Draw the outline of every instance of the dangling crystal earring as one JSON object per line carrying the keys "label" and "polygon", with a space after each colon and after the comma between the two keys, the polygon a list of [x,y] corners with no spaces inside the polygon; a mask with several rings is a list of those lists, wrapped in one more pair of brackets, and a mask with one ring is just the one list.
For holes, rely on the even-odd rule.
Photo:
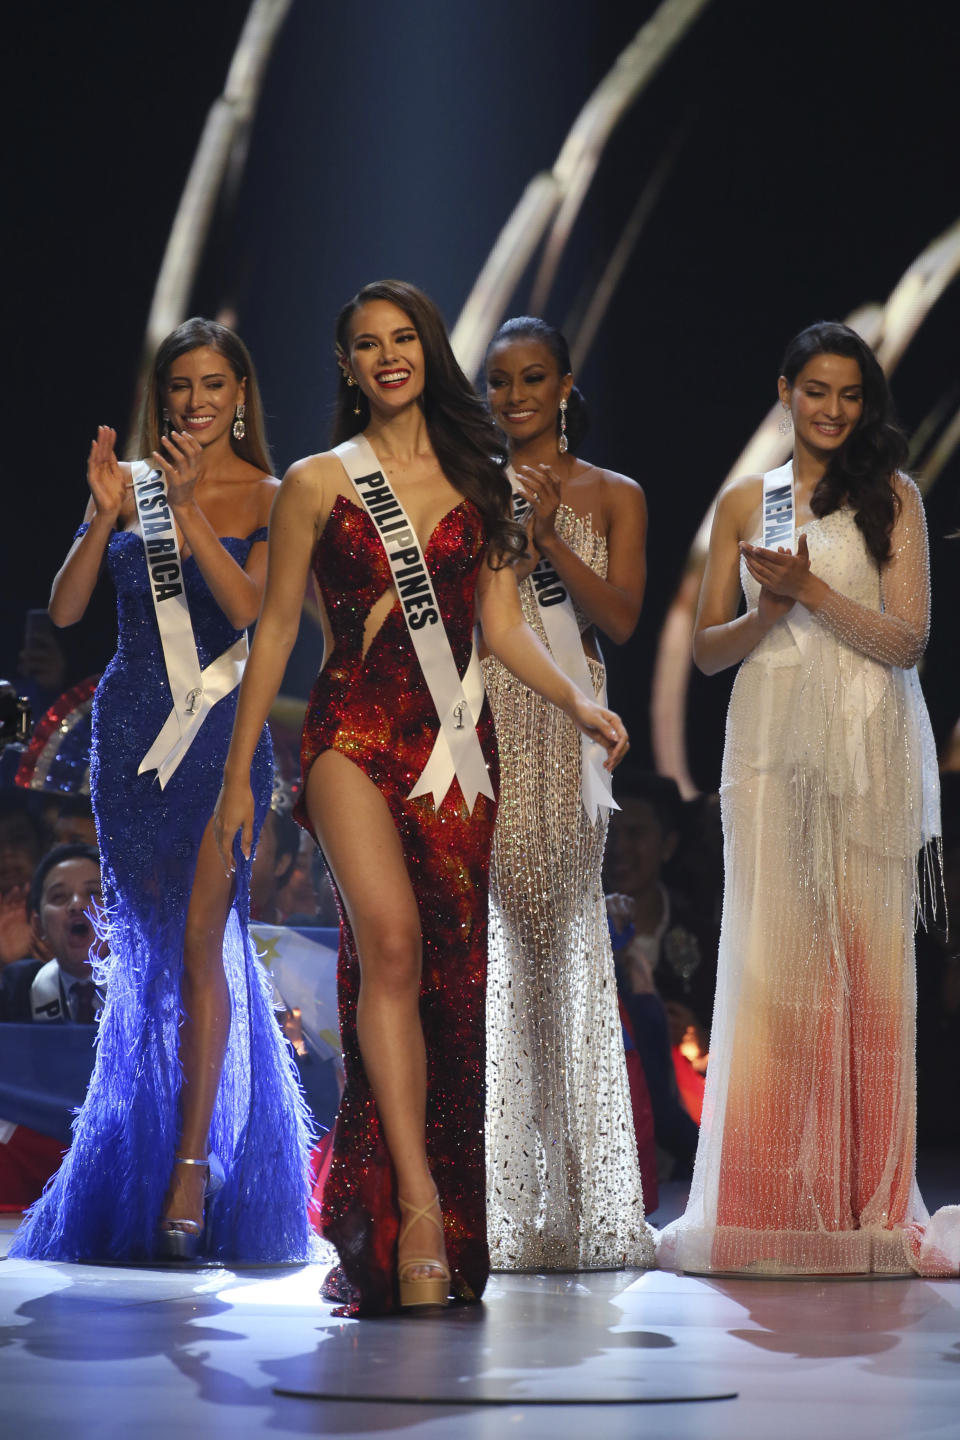
{"label": "dangling crystal earring", "polygon": [[566,398],[562,398],[560,402],[560,435],[558,441],[558,451],[562,454],[566,453],[568,449],[568,442],[566,432],[566,415],[568,403]]}
{"label": "dangling crystal earring", "polygon": [[232,434],[234,439],[238,441],[242,440],[245,435],[245,425],[244,421],[245,411],[245,405],[241,403],[236,406],[235,419],[232,428]]}
{"label": "dangling crystal earring", "polygon": [[355,398],[355,402],[353,408],[353,412],[355,416],[359,416],[361,412],[360,395],[360,390],[354,378],[350,374],[345,374],[346,385],[349,387],[357,386],[357,394]]}
{"label": "dangling crystal earring", "polygon": [[793,428],[792,414],[789,407],[784,406],[784,413],[779,422],[778,429],[782,435],[788,435]]}

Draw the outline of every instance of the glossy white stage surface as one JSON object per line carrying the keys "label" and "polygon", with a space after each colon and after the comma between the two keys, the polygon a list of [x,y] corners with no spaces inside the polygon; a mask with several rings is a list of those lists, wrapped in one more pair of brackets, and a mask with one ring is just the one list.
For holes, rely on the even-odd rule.
{"label": "glossy white stage surface", "polygon": [[[324,1269],[183,1271],[4,1261],[0,1265],[0,1434],[4,1440],[139,1440],[298,1435],[474,1440],[508,1436],[616,1440],[620,1437],[793,1440],[955,1440],[960,1432],[960,1283],[907,1280],[713,1280],[655,1272],[493,1276],[483,1306],[412,1319],[337,1321],[317,1297]],[[3,1251],[15,1225],[2,1220]]]}

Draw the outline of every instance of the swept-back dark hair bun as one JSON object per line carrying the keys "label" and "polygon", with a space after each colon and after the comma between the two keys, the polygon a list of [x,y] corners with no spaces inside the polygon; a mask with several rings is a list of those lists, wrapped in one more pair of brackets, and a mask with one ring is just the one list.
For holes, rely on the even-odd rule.
{"label": "swept-back dark hair bun", "polygon": [[[412,284],[394,279],[367,283],[341,310],[336,323],[335,339],[339,350],[349,355],[351,318],[359,308],[372,301],[383,300],[394,304],[407,315],[420,340],[425,360],[425,386],[421,402],[430,440],[442,470],[452,485],[476,506],[484,522],[490,564],[495,568],[526,553],[526,534],[512,519],[511,487],[505,473],[507,453],[503,438],[455,359],[442,316],[432,300]],[[354,387],[347,387],[345,374],[340,374],[331,435],[333,447],[361,432],[370,421],[370,407],[366,397]],[[359,392],[359,415],[353,409]]]}
{"label": "swept-back dark hair bun", "polygon": [[[551,354],[557,366],[560,377],[570,374],[572,369],[567,341],[559,330],[538,317],[520,316],[510,318],[502,323],[488,345],[484,361],[485,371],[492,349],[497,345],[515,340],[532,340],[544,344]],[[569,449],[576,453],[590,426],[590,417],[588,407],[581,391],[574,385],[568,399],[566,419],[566,430]],[[560,431],[560,418],[558,413],[557,422],[558,436]]]}
{"label": "swept-back dark hair bun", "polygon": [[832,457],[811,498],[811,508],[816,516],[828,515],[847,502],[854,508],[856,521],[871,554],[880,566],[890,558],[890,534],[899,512],[900,501],[892,483],[894,475],[904,467],[908,452],[907,440],[896,423],[892,399],[885,376],[870,346],[853,330],[842,323],[819,321],[799,333],[789,342],[779,371],[791,387],[808,361],[818,354],[836,354],[857,360],[860,367],[863,395],[862,416],[846,442]]}

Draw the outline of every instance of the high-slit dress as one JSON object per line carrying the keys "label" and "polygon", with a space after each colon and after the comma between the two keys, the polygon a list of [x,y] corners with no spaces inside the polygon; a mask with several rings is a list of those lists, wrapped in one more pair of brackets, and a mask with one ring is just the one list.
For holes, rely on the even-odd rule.
{"label": "high-slit dress", "polygon": [[[101,858],[105,914],[98,926],[110,951],[95,973],[105,992],[92,1079],[73,1128],[73,1142],[59,1170],[16,1234],[10,1254],[34,1259],[151,1261],[179,1138],[181,986],[184,930],[200,844],[217,799],[236,709],[236,689],[213,707],[164,790],[154,770],[139,774],[139,766],[172,706],[141,536],[130,529],[111,534],[106,561],[119,598],[119,645],[96,689],[92,715],[91,791]],[[208,1144],[224,1165],[226,1183],[207,1205],[202,1252],[220,1261],[305,1261],[310,1255],[308,1164],[310,1129],[292,1052],[274,1014],[271,988],[247,935],[249,866],[240,859],[237,890],[225,929],[223,961],[230,1002],[230,1027]],[[204,668],[240,638],[210,592],[194,556],[186,556],[183,575],[200,665]],[[273,775],[269,733],[265,728],[254,756],[251,777],[258,834],[270,801]],[[267,531],[261,529],[246,537],[225,537],[220,543],[240,566]]]}
{"label": "high-slit dress", "polygon": [[[392,582],[388,561],[372,521],[362,507],[340,494],[316,546],[312,563],[334,640],[310,697],[302,742],[303,789],[295,814],[310,829],[303,798],[311,765],[327,749],[337,750],[360,768],[385,798],[399,835],[420,918],[423,944],[420,1008],[427,1055],[427,1154],[441,1203],[453,1298],[468,1302],[481,1298],[489,1270],[485,1214],[484,1106],[488,867],[496,805],[481,794],[469,813],[455,778],[438,809],[430,796],[407,799],[431,753],[440,724],[397,601],[364,651],[365,620]],[[345,1315],[383,1314],[397,1309],[396,1252],[399,1225],[394,1174],[358,1046],[356,1016],[360,971],[355,940],[342,903],[337,995],[346,1083],[334,1131],[332,1160],[322,1190],[321,1233],[336,1247],[340,1263],[325,1285],[325,1297],[341,1301]],[[471,656],[475,616],[474,589],[487,546],[481,516],[467,500],[445,513],[423,548],[458,671],[463,677]],[[476,729],[496,793],[500,782],[492,718],[485,701]]]}

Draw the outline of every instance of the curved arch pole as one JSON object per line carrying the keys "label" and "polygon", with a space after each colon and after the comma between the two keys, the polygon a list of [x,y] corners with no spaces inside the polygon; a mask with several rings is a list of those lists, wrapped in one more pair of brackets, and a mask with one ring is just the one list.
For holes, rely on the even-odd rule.
{"label": "curved arch pole", "polygon": [[665,0],[616,59],[615,64],[587,102],[570,131],[553,170],[563,193],[532,289],[530,307],[534,315],[543,313],[573,228],[611,134],[710,0]]}
{"label": "curved arch pole", "polygon": [[242,167],[249,135],[268,62],[281,27],[291,7],[293,0],[253,0],[236,46],[221,96],[211,106],[175,215],[155,285],[145,332],[138,392],[151,359],[160,341],[185,318],[186,309],[222,184],[232,162]]}
{"label": "curved arch pole", "polygon": [[545,255],[530,303],[536,308],[536,296],[549,276],[548,291],[574,221],[612,131],[709,0],[663,0],[654,15],[642,26],[580,111],[551,170],[534,176],[497,238],[453,328],[450,338],[458,361],[467,376],[478,372],[487,346],[526,267],[553,219],[555,224],[549,244],[549,267]]}

